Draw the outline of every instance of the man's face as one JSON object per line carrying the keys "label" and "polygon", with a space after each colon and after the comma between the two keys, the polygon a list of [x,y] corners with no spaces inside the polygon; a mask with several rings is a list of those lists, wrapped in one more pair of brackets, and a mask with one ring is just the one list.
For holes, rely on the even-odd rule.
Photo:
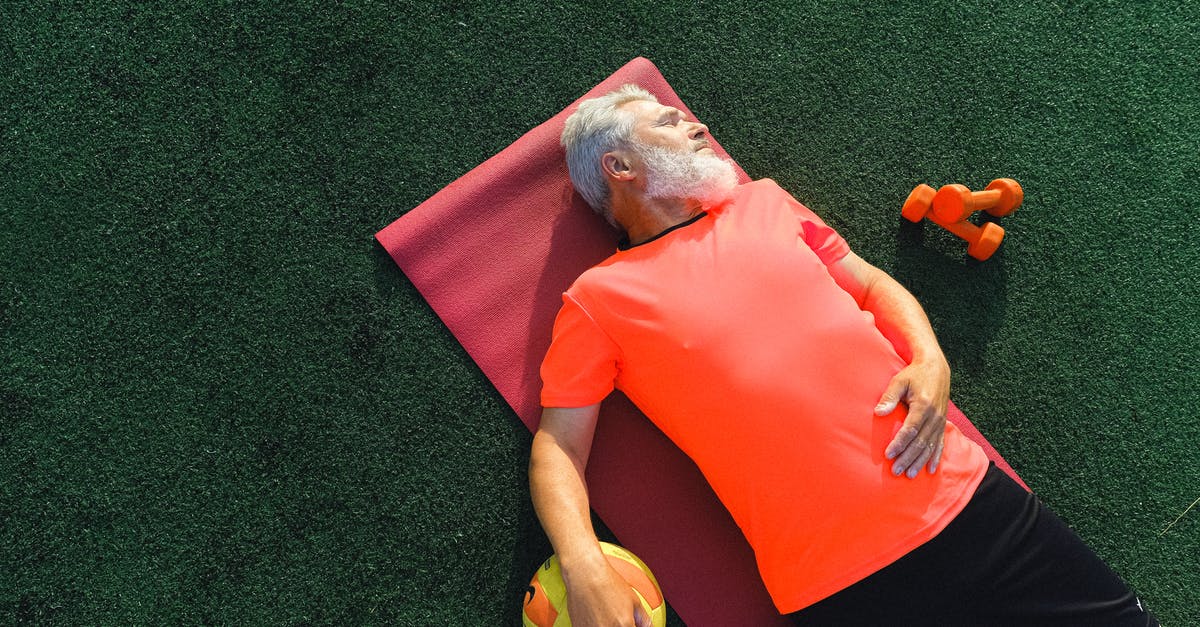
{"label": "man's face", "polygon": [[635,101],[624,104],[622,108],[633,113],[635,118],[632,139],[646,146],[657,147],[676,152],[715,154],[709,145],[707,127],[699,122],[687,120],[683,112],[676,108],[648,101]]}
{"label": "man's face", "polygon": [[633,171],[641,178],[644,194],[649,198],[694,200],[706,205],[716,204],[728,198],[737,183],[737,176],[731,162],[718,156],[710,146],[707,127],[698,122],[686,120],[682,112],[676,108],[646,101],[637,101],[625,104],[635,117],[635,123],[631,139],[634,143],[633,149],[627,156]]}

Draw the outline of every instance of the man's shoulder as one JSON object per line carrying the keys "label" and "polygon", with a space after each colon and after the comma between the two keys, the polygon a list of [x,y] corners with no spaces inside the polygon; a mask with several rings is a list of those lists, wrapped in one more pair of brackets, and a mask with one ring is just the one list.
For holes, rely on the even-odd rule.
{"label": "man's shoulder", "polygon": [[613,254],[607,258],[593,265],[581,273],[572,283],[567,292],[573,294],[605,283],[613,272],[612,268],[618,259],[619,255]]}
{"label": "man's shoulder", "polygon": [[732,197],[733,205],[755,205],[791,196],[773,178],[760,178],[738,185],[735,189]]}
{"label": "man's shoulder", "polygon": [[786,207],[795,201],[794,197],[780,186],[773,178],[761,178],[739,185],[736,189],[730,203],[723,207],[739,212],[747,210],[754,214],[758,214],[764,211],[777,214],[779,209]]}
{"label": "man's shoulder", "polygon": [[767,177],[753,180],[747,183],[740,185],[738,189],[743,192],[762,193],[787,193],[774,179]]}

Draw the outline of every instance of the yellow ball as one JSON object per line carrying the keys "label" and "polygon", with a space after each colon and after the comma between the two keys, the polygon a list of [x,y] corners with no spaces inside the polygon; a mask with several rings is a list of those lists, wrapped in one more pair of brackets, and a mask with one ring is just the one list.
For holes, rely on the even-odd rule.
{"label": "yellow ball", "polygon": [[[571,625],[566,604],[566,590],[557,556],[553,554],[535,573],[526,592],[522,615],[524,627],[567,627]],[[651,618],[653,627],[664,627],[666,622],[666,607],[661,590],[654,576],[642,560],[624,548],[601,541],[601,547],[610,564],[631,586],[640,599],[644,609]]]}

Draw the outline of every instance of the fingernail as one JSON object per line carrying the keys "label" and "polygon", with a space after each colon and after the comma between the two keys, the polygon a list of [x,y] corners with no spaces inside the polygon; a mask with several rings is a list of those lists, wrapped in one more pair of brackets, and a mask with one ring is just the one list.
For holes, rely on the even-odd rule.
{"label": "fingernail", "polygon": [[895,476],[899,476],[904,473],[904,467],[898,464],[893,467],[892,471]]}
{"label": "fingernail", "polygon": [[919,467],[914,467],[908,470],[908,477],[911,479],[915,479],[919,473]]}

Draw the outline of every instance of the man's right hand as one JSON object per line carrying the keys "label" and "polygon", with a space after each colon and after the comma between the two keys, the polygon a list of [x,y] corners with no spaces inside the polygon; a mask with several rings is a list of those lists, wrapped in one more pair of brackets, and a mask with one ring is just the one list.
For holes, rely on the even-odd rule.
{"label": "man's right hand", "polygon": [[607,561],[592,529],[585,481],[585,470],[599,413],[599,403],[590,406],[574,408],[545,408],[532,447],[529,473],[532,499],[538,516],[560,560],[567,591],[568,610],[573,624],[578,627],[651,627],[651,622],[633,589]]}
{"label": "man's right hand", "polygon": [[567,605],[572,625],[576,627],[651,627],[651,621],[633,588],[605,560],[604,564],[585,573],[563,573],[567,587]]}

